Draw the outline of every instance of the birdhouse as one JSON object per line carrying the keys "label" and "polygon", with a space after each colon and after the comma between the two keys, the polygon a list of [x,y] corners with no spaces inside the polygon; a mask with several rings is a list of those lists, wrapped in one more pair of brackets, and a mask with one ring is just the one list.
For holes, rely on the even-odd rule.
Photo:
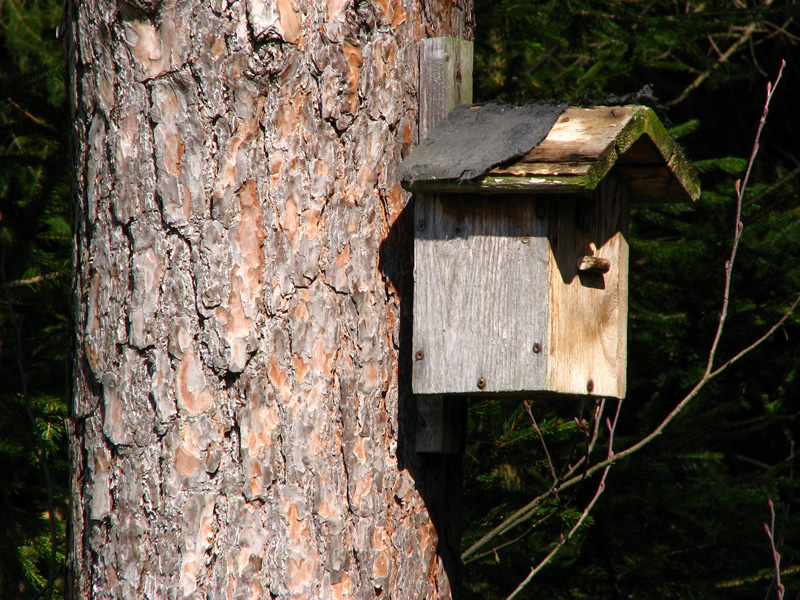
{"label": "birdhouse", "polygon": [[625,396],[628,289],[628,236],[631,202],[689,202],[699,198],[699,185],[685,158],[651,109],[641,106],[574,108],[549,104],[507,105],[458,106],[401,165],[400,176],[404,188],[416,194],[415,217],[412,387],[415,394],[516,396],[591,395],[621,398]]}

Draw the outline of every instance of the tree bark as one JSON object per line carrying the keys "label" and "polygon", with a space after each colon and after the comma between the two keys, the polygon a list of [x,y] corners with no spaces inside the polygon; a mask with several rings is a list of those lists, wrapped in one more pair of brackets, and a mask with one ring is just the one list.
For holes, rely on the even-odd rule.
{"label": "tree bark", "polygon": [[74,397],[70,424],[72,472],[71,594],[77,598],[449,598],[458,580],[460,457],[420,457],[413,452],[414,404],[410,389],[410,206],[394,175],[399,161],[417,141],[418,40],[436,35],[471,38],[471,0],[329,0],[325,3],[305,0],[128,0],[69,0],[65,18],[75,169]]}

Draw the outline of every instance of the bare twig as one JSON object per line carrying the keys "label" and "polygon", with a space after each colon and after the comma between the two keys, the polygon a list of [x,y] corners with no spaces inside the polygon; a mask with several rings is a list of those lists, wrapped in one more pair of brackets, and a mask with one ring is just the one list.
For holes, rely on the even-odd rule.
{"label": "bare twig", "polygon": [[[585,521],[592,509],[605,489],[605,481],[611,465],[609,464],[604,471],[594,496],[588,504],[575,524],[569,531],[566,536],[562,535],[559,542],[543,560],[537,565],[533,567],[528,575],[506,599],[511,600],[515,597],[528,585],[535,575],[539,572],[547,565],[575,534],[580,527]],[[609,431],[608,453],[607,457],[610,459],[614,457],[613,448],[613,443],[614,435],[623,400],[619,400],[613,423],[607,420],[607,424]]]}
{"label": "bare twig", "polygon": [[540,438],[543,449],[546,456],[553,480],[553,487],[557,486],[558,482],[558,478],[555,467],[547,447],[544,436],[537,424],[529,404],[527,400],[523,400],[523,404],[531,420],[534,429]]}
{"label": "bare twig", "polygon": [[568,465],[567,471],[561,476],[560,480],[566,480],[573,476],[582,465],[588,461],[593,451],[599,436],[600,425],[605,406],[606,400],[603,397],[595,407],[595,411],[593,417],[592,435],[587,445],[584,455],[573,465]]}
{"label": "bare twig", "polygon": [[30,278],[17,280],[5,283],[5,287],[12,288],[30,286],[49,281],[56,280],[69,274],[68,271],[56,271],[51,273]]}
{"label": "bare twig", "polygon": [[743,181],[737,180],[735,185],[736,193],[736,212],[733,241],[729,260],[725,263],[725,281],[723,297],[723,302],[716,334],[710,352],[704,377],[711,373],[717,349],[722,333],[727,314],[734,262],[737,254],[739,243],[744,226],[741,220],[743,199],[755,159],[759,149],[759,141],[769,110],[769,106],[777,86],[781,79],[786,63],[782,59],[780,68],[774,84],[767,82],[767,96],[757,130],[751,153]]}
{"label": "bare twig", "polygon": [[742,231],[741,214],[743,197],[758,150],[760,137],[768,112],[769,103],[780,80],[786,61],[782,61],[779,73],[774,83],[768,84],[766,101],[743,182],[736,182],[736,197],[737,205],[734,238],[730,257],[725,266],[726,275],[723,294],[723,303],[716,333],[710,349],[706,370],[701,378],[689,392],[662,421],[654,430],[638,442],[618,453],[609,456],[604,460],[588,468],[579,475],[574,475],[574,467],[559,485],[548,490],[515,512],[464,551],[462,560],[468,559],[493,540],[529,518],[545,499],[575,485],[584,479],[637,452],[659,437],[670,423],[674,420],[711,380],[717,377],[775,333],[795,311],[800,303],[800,294],[794,301],[790,307],[776,323],[763,335],[718,367],[714,368],[715,357],[726,319],[732,278],[732,268],[735,260]]}
{"label": "bare twig", "polygon": [[770,507],[771,520],[769,525],[764,522],[764,528],[769,539],[773,557],[775,572],[773,582],[777,589],[778,600],[783,600],[785,589],[781,581],[780,559],[781,557],[776,547],[775,538],[775,515],[774,504],[770,498],[768,502]]}

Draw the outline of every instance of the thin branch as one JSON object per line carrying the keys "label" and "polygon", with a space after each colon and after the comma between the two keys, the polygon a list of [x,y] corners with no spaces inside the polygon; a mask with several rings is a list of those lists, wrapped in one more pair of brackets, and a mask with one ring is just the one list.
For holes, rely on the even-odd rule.
{"label": "thin branch", "polygon": [[36,285],[36,284],[58,279],[69,274],[67,271],[60,271],[62,270],[29,278],[12,281],[5,284],[7,288],[13,288]]}
{"label": "thin branch", "polygon": [[767,83],[767,96],[757,130],[751,153],[743,181],[737,180],[735,185],[736,193],[736,212],[733,241],[729,260],[725,263],[725,281],[723,297],[723,302],[716,334],[710,351],[704,378],[712,371],[716,352],[722,333],[727,315],[731,283],[734,264],[742,232],[744,228],[741,218],[743,199],[755,159],[759,149],[759,141],[769,110],[769,105],[779,82],[786,64],[782,59],[780,68],[774,84]]}
{"label": "thin branch", "polygon": [[593,423],[594,421],[592,436],[589,442],[585,453],[574,465],[568,466],[568,470],[561,477],[562,481],[571,478],[575,473],[583,464],[589,460],[599,436],[600,423],[602,422],[602,417],[605,407],[606,399],[602,398],[595,408],[595,413],[593,417]]}
{"label": "thin branch", "polygon": [[[551,551],[539,564],[532,568],[528,575],[507,598],[506,600],[511,600],[515,597],[528,585],[535,575],[543,569],[556,555],[574,535],[586,519],[594,506],[605,489],[605,481],[610,468],[610,463],[605,469],[600,482],[593,497],[584,510],[576,523],[570,530],[566,536],[562,535],[560,541]],[[620,400],[618,404],[613,424],[607,420],[607,424],[609,431],[608,454],[609,459],[613,458],[613,444],[614,434],[621,410],[622,400]]]}
{"label": "thin branch", "polygon": [[537,522],[533,524],[518,536],[508,541],[498,545],[487,551],[473,557],[463,563],[465,565],[480,560],[486,556],[493,555],[496,557],[497,562],[499,562],[499,558],[497,554],[497,551],[507,546],[512,545],[526,536],[539,525],[547,520],[557,513],[555,509],[552,513],[547,515]]}
{"label": "thin branch", "polygon": [[771,499],[768,500],[771,517],[770,525],[764,524],[764,528],[768,536],[773,557],[775,572],[773,582],[777,589],[778,600],[783,600],[785,589],[781,581],[780,559],[781,557],[776,547],[774,532],[775,530],[775,514],[774,505]]}
{"label": "thin branch", "polygon": [[553,487],[557,486],[558,482],[558,478],[555,467],[545,441],[545,439],[535,419],[527,400],[523,400],[523,404],[531,420],[534,429],[540,438],[543,449],[546,456],[553,480]]}

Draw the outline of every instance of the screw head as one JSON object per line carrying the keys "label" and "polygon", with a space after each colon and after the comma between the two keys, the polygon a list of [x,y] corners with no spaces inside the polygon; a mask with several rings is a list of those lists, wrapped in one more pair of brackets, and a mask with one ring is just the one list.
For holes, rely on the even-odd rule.
{"label": "screw head", "polygon": [[532,349],[534,353],[540,353],[542,348],[541,349],[541,344],[537,343],[534,343]]}
{"label": "screw head", "polygon": [[481,390],[485,389],[486,385],[486,380],[482,377],[478,379],[477,386],[480,391]]}
{"label": "screw head", "polygon": [[426,222],[424,220],[420,220],[417,224],[417,229],[418,231],[422,231],[425,230],[426,226]]}
{"label": "screw head", "polygon": [[531,240],[531,238],[527,236],[521,238],[521,242],[524,244],[530,244]]}
{"label": "screw head", "polygon": [[415,353],[415,359],[418,361],[420,361],[424,359],[424,352],[421,350],[420,350]]}

